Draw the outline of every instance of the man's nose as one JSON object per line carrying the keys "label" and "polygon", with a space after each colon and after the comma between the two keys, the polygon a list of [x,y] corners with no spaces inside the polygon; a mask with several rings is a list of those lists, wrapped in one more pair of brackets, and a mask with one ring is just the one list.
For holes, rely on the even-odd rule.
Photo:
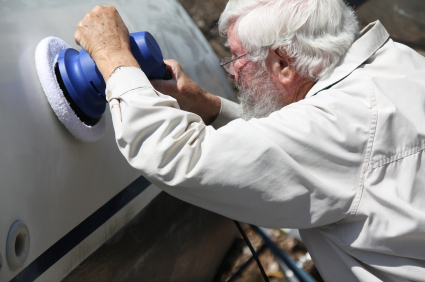
{"label": "man's nose", "polygon": [[233,74],[228,73],[230,78],[233,79],[235,79],[235,73],[234,62],[230,63],[229,71]]}

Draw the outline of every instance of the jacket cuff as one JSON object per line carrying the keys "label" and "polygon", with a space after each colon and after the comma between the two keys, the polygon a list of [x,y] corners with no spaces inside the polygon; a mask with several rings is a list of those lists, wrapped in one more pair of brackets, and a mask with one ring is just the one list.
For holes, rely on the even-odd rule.
{"label": "jacket cuff", "polygon": [[226,99],[219,97],[221,100],[221,106],[219,114],[211,125],[216,129],[217,129],[227,124],[231,121],[235,119],[237,119],[241,117],[241,112],[240,105],[236,103]]}
{"label": "jacket cuff", "polygon": [[122,95],[134,89],[148,87],[152,87],[150,82],[144,73],[140,68],[127,66],[125,67],[121,67],[117,69],[113,73],[110,77],[107,82],[106,89],[106,98],[108,102],[112,99],[117,99]]}

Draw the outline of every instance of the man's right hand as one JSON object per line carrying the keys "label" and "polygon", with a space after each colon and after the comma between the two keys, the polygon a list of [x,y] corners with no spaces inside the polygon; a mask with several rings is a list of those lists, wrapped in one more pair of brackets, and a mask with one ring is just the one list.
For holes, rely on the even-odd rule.
{"label": "man's right hand", "polygon": [[164,94],[171,96],[176,99],[179,105],[182,110],[194,113],[200,116],[207,125],[211,124],[219,114],[221,103],[220,98],[210,93],[209,93],[198,85],[192,80],[188,76],[181,67],[179,63],[174,60],[165,60],[166,67],[171,71],[173,79],[169,80],[152,80],[151,83],[156,90]]}
{"label": "man's right hand", "polygon": [[76,43],[82,47],[90,56],[95,62],[106,83],[111,74],[117,67],[122,65],[140,67],[131,52],[128,30],[118,12],[114,6],[108,5],[106,6],[97,6],[81,20],[77,27],[74,37]]}

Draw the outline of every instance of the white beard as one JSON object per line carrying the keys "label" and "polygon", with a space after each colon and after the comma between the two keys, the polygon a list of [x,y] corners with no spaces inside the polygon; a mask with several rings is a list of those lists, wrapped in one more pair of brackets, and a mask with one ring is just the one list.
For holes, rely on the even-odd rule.
{"label": "white beard", "polygon": [[284,93],[273,82],[270,78],[270,75],[261,66],[259,70],[252,71],[248,74],[254,78],[248,83],[243,81],[236,87],[239,91],[238,95],[238,99],[241,105],[242,111],[242,119],[249,120],[253,118],[261,118],[269,116],[271,113],[279,110],[287,104],[282,104],[282,96]]}

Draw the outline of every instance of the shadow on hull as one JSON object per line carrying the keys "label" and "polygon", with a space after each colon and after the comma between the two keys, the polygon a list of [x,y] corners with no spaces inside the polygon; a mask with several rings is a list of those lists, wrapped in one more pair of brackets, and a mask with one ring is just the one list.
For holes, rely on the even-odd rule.
{"label": "shadow on hull", "polygon": [[237,234],[237,230],[232,221],[224,217],[183,202],[162,192],[146,207],[87,259],[62,280],[63,282],[94,281],[211,281],[221,261]]}

